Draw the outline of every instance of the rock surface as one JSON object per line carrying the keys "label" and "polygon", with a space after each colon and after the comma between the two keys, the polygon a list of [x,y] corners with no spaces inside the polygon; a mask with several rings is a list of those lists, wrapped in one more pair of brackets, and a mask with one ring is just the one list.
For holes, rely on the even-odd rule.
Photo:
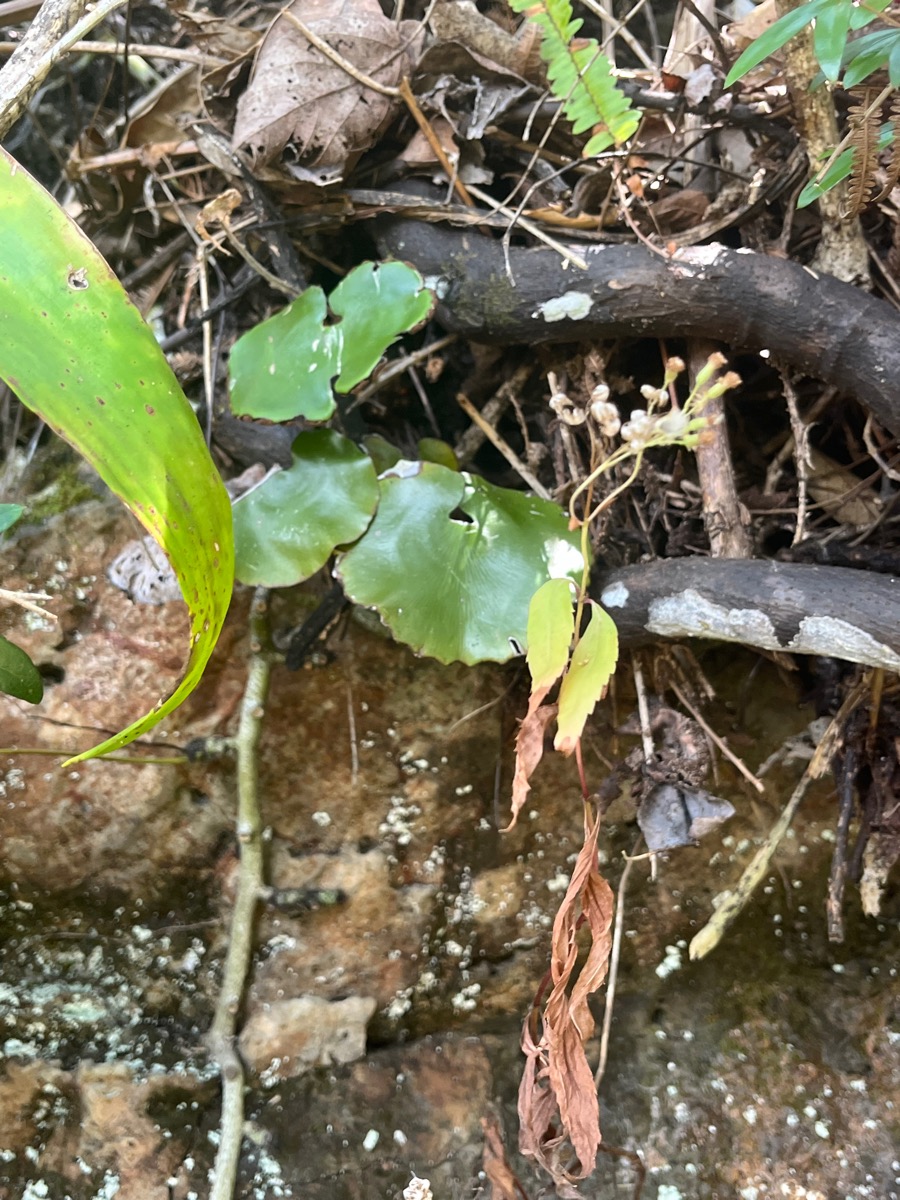
{"label": "rock surface", "polygon": [[[547,967],[550,929],[582,839],[580,791],[572,762],[546,757],[517,828],[506,835],[511,739],[525,700],[514,666],[467,669],[421,660],[351,621],[312,666],[293,675],[276,668],[259,752],[269,881],[276,889],[339,889],[341,902],[304,911],[261,908],[254,975],[246,1002],[242,1048],[256,1070],[239,1196],[398,1200],[412,1173],[429,1178],[439,1200],[485,1193],[482,1119],[499,1116],[511,1164],[530,1198],[546,1184],[515,1154],[519,1027]],[[218,1120],[218,1093],[202,1048],[216,990],[235,869],[231,764],[104,764],[61,773],[51,758],[2,757],[0,955],[0,1200],[189,1200],[206,1196]],[[889,887],[879,921],[865,920],[851,894],[844,946],[827,942],[823,902],[836,813],[827,781],[808,799],[757,896],[713,955],[690,965],[686,944],[709,917],[714,895],[734,883],[774,822],[803,767],[793,764],[774,772],[760,798],[725,764],[713,789],[736,805],[736,817],[693,847],[633,867],[624,901],[623,951],[601,1102],[606,1141],[641,1152],[649,1172],[643,1196],[661,1200],[892,1199],[900,1196],[900,1010],[897,985],[900,897]],[[177,673],[188,630],[181,606],[137,607],[107,582],[104,568],[134,530],[113,508],[93,503],[16,542],[5,551],[5,585],[47,585],[59,598],[60,628],[18,622],[13,634],[55,680],[39,709],[0,698],[4,745],[80,749],[149,707]],[[720,695],[706,716],[753,767],[809,720],[775,666],[710,647],[702,660]],[[154,735],[154,754],[203,734],[232,732],[244,678],[246,594],[240,592],[209,675],[187,707]],[[631,709],[621,693],[618,712],[598,711],[585,752],[592,787],[636,744],[614,733]],[[604,825],[600,865],[615,889],[637,838],[633,804],[616,800]],[[634,1182],[627,1162],[602,1154],[584,1197],[629,1196]],[[288,628],[311,604],[308,590],[275,598],[273,621]],[[295,1077],[271,1062],[284,1057],[331,1062]]]}

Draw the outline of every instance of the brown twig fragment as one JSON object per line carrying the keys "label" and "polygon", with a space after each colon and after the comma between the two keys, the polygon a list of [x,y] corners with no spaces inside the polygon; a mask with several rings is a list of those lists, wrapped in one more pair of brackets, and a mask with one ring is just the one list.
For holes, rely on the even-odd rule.
{"label": "brown twig fragment", "polygon": [[[179,62],[210,68],[227,64],[229,60],[194,49],[143,43],[132,43],[129,49],[129,59],[154,59]],[[103,42],[86,40],[74,42],[66,48],[68,53],[123,57],[125,48],[121,42]],[[0,45],[0,55],[11,55],[21,46],[22,42],[2,41]]]}
{"label": "brown twig fragment", "polygon": [[536,495],[545,500],[551,499],[550,494],[502,436],[490,425],[464,394],[459,393],[456,398],[459,405],[509,463]]}
{"label": "brown twig fragment", "polygon": [[[738,498],[724,410],[724,397],[711,397],[703,408],[708,424],[695,451],[698,473],[702,491],[703,516],[713,557],[736,558],[750,558],[752,553],[747,530],[747,515]],[[718,348],[715,344],[701,339],[693,339],[689,345],[688,353],[691,382]]]}
{"label": "brown twig fragment", "polygon": [[419,128],[454,188],[462,203],[470,207],[475,207],[474,202],[459,177],[455,166],[450,161],[434,130],[422,111],[408,81],[404,76],[399,87],[399,92]]}
{"label": "brown twig fragment", "polygon": [[396,98],[401,95],[400,89],[382,84],[362,72],[315,33],[289,9],[284,9],[280,15],[296,27],[317,50],[361,85],[387,97]]}

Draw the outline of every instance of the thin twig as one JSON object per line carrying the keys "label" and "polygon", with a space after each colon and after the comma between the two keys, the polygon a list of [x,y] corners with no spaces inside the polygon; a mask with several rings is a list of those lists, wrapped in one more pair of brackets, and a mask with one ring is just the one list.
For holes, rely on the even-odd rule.
{"label": "thin twig", "polygon": [[0,73],[0,139],[4,136],[23,113],[54,65],[75,43],[128,0],[98,0],[90,12],[82,16],[87,0],[45,0],[18,46]]}
{"label": "thin twig", "polygon": [[763,877],[778,846],[787,831],[813,777],[810,763],[766,840],[743,873],[734,890],[720,893],[713,916],[707,923],[692,939],[689,948],[690,959],[696,960],[706,956],[720,941],[725,931],[743,909],[755,889]]}
{"label": "thin twig", "polygon": [[[534,222],[524,217],[518,217],[518,225],[525,230],[553,249],[566,261],[583,270],[587,271],[587,263],[581,256],[548,235]],[[515,212],[506,206],[498,202],[480,189],[470,184],[468,190],[471,194],[496,211],[511,219],[515,218]]]}
{"label": "thin twig", "polygon": [[846,748],[837,774],[839,782],[839,816],[835,836],[835,841],[830,870],[826,906],[828,937],[830,942],[842,943],[844,938],[843,901],[848,869],[847,857],[850,828],[855,805],[855,787],[858,764],[856,748],[850,743]]}
{"label": "thin twig", "polygon": [[244,1068],[235,1046],[238,1017],[252,961],[254,920],[263,884],[262,824],[258,793],[258,747],[269,686],[270,662],[268,654],[267,589],[257,588],[250,609],[250,661],[236,739],[238,800],[236,829],[239,849],[239,866],[237,886],[222,982],[207,1042],[212,1057],[219,1067],[222,1079],[222,1110],[219,1142],[209,1200],[232,1200],[235,1190],[244,1120]]}
{"label": "thin twig", "polygon": [[347,688],[347,706],[350,747],[351,771],[351,787],[355,788],[358,782],[359,774],[359,759],[357,733],[353,700],[353,693],[352,686],[348,681]]}
{"label": "thin twig", "polygon": [[[83,159],[73,159],[67,168],[68,174],[73,178],[80,178],[95,172],[105,172],[141,164],[146,161],[147,146],[135,146],[117,150]],[[194,156],[198,153],[197,141],[180,139],[171,141],[154,143],[153,148],[154,155],[167,159]],[[195,168],[195,173],[211,169],[210,164],[204,164]]]}
{"label": "thin twig", "polygon": [[[286,296],[292,301],[297,298],[298,293],[297,288],[277,277],[255,258],[236,236],[227,222],[222,222],[223,232],[228,245],[262,278],[275,290]],[[204,309],[208,308],[204,304]]]}
{"label": "thin twig", "polygon": [[[129,55],[129,60],[148,58],[180,62],[207,67],[226,65],[230,61],[195,49],[174,47],[154,44],[131,43]],[[115,42],[79,41],[67,46],[67,54],[89,54],[111,56],[123,56],[123,44]],[[1,41],[0,46],[0,55],[13,54],[22,42]]]}
{"label": "thin twig", "polygon": [[369,399],[389,381],[432,355],[454,343],[458,338],[458,334],[448,334],[398,359],[389,362],[365,388],[355,395],[351,409],[356,407]]}
{"label": "thin twig", "polygon": [[761,793],[765,793],[765,785],[727,745],[721,737],[716,733],[692,704],[679,686],[672,681],[671,686],[673,691],[682,705],[687,710],[709,739],[713,742],[723,755],[733,764],[749,783]]}
{"label": "thin twig", "polygon": [[40,592],[29,592],[9,590],[0,587],[0,603],[6,603],[13,604],[55,622],[59,618],[54,614],[34,601],[48,601],[52,599],[51,595]]}
{"label": "thin twig", "polygon": [[653,761],[655,754],[650,723],[649,709],[641,665],[637,656],[632,654],[632,668],[637,700],[642,746],[645,761],[648,765]]}
{"label": "thin twig", "polygon": [[845,698],[838,712],[829,724],[801,778],[766,840],[745,869],[734,889],[724,891],[713,899],[714,914],[704,927],[694,936],[688,948],[691,960],[700,959],[714,949],[732,922],[740,914],[767,870],[772,858],[788,829],[811,782],[824,774],[834,753],[845,722],[852,711],[868,691],[870,678],[866,673]]}
{"label": "thin twig", "polygon": [[793,437],[794,460],[797,474],[798,495],[797,519],[791,546],[796,546],[805,539],[808,510],[808,483],[811,466],[809,436],[810,426],[802,420],[799,410],[797,395],[786,368],[778,367],[780,374]]}
{"label": "thin twig", "polygon": [[401,96],[400,88],[387,86],[378,82],[358,69],[316,34],[289,9],[283,9],[281,15],[297,28],[316,49],[347,74],[363,86],[388,97],[397,98]]}
{"label": "thin twig", "polygon": [[[605,34],[600,48],[606,52],[611,40],[620,37],[651,73],[658,70],[659,63],[649,57],[639,41],[630,31],[628,27],[632,19],[646,6],[648,12],[652,13],[652,5],[648,4],[647,0],[639,0],[629,12],[611,26],[608,34]],[[657,40],[651,38],[651,45]],[[586,0],[585,5],[590,7]],[[653,49],[658,49],[654,44]]]}
{"label": "thin twig", "polygon": [[486,420],[464,394],[459,393],[456,398],[459,405],[516,471],[537,496],[546,500],[552,499],[550,494],[504,439]]}
{"label": "thin twig", "polygon": [[625,857],[625,863],[616,897],[616,909],[607,983],[605,1004],[600,1043],[599,1059],[594,1078],[595,1087],[598,1091],[606,1069],[613,1011],[624,924],[625,899],[628,879],[633,864],[636,860],[633,855]]}
{"label": "thin twig", "polygon": [[875,444],[873,432],[873,418],[869,413],[863,431],[863,440],[871,457],[886,476],[895,482],[900,482],[900,473],[882,458],[879,449]]}
{"label": "thin twig", "polygon": [[[646,766],[650,767],[655,757],[655,751],[653,743],[649,708],[640,660],[636,655],[632,655],[632,667],[637,699],[643,753]],[[651,870],[651,879],[655,882],[657,875],[657,856],[651,849],[649,855]]]}
{"label": "thin twig", "polygon": [[[517,367],[511,376],[503,382],[497,391],[485,404],[481,412],[482,417],[489,425],[496,426],[507,406],[514,400],[515,394],[523,388],[533,369],[531,363],[527,362]],[[454,446],[454,452],[459,463],[464,465],[470,462],[482,445],[486,437],[480,426],[472,424],[462,433]]]}
{"label": "thin twig", "polygon": [[398,90],[416,123],[452,184],[462,203],[469,207],[476,207],[458,174],[456,167],[449,159],[430,123],[422,111],[411,88],[408,78],[404,77]]}

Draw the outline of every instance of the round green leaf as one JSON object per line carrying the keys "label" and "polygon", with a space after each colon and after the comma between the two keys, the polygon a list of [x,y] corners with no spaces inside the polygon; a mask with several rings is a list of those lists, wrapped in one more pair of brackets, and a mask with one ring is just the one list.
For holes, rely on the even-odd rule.
{"label": "round green leaf", "polygon": [[448,443],[441,439],[430,437],[423,437],[417,442],[418,457],[422,460],[442,465],[456,472],[461,468],[453,448]]}
{"label": "round green leaf", "polygon": [[357,603],[377,609],[396,637],[416,650],[445,662],[505,661],[525,647],[529,603],[536,590],[550,577],[568,575],[580,581],[583,563],[577,534],[570,533],[565,513],[556,505],[426,462],[414,476],[403,478],[389,476],[381,480],[381,496],[375,517],[365,537],[342,557],[337,568],[349,596]]}
{"label": "round green leaf", "polygon": [[425,286],[421,275],[413,268],[403,262],[388,262],[382,264],[364,263],[357,267],[339,284],[330,297],[330,306],[333,313],[343,319],[338,327],[343,343],[339,377],[336,384],[337,391],[346,392],[371,374],[384,352],[399,335],[422,323],[430,315],[435,297]]}
{"label": "round green leaf", "polygon": [[43,684],[41,676],[26,653],[19,647],[0,635],[0,692],[13,696],[31,703],[39,703],[43,695]]}
{"label": "round green leaf", "polygon": [[335,326],[325,326],[327,311],[324,293],[319,287],[310,287],[289,306],[243,335],[234,345],[229,359],[231,408],[235,414],[286,422],[300,415],[312,421],[324,421],[331,417],[335,407],[331,382],[340,369],[341,338]]}
{"label": "round green leaf", "polygon": [[318,430],[299,434],[293,445],[293,463],[289,469],[276,473],[233,506],[237,578],[245,583],[273,587],[289,586],[308,578],[322,567],[337,546],[353,542],[367,529],[378,499],[377,479],[371,460],[351,442],[330,430]]}
{"label": "round green leaf", "polygon": [[367,453],[372,460],[377,474],[382,474],[397,464],[403,456],[400,450],[379,434],[367,434],[361,440]]}

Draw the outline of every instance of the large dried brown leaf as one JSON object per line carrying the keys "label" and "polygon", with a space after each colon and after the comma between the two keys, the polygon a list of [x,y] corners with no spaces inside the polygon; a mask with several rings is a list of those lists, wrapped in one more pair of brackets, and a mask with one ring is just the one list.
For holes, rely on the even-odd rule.
{"label": "large dried brown leaf", "polygon": [[[251,82],[238,102],[233,138],[235,148],[248,148],[256,165],[269,163],[291,142],[301,164],[316,171],[324,178],[337,178],[353,158],[373,145],[400,102],[362,84],[316,49],[284,13],[275,20],[259,49]],[[402,22],[398,26],[385,17],[377,0],[295,0],[288,10],[358,71],[383,85],[394,88],[411,71],[419,43],[414,22]]]}
{"label": "large dried brown leaf", "polygon": [[503,1138],[498,1118],[493,1113],[480,1119],[484,1137],[484,1144],[482,1160],[483,1171],[491,1187],[490,1200],[527,1200],[527,1196],[521,1184],[509,1164],[503,1142]]}
{"label": "large dried brown leaf", "polygon": [[[535,1013],[528,1019],[521,1042],[526,1056],[526,1066],[519,1092],[520,1150],[537,1161],[552,1175],[559,1196],[578,1196],[571,1184],[592,1173],[600,1142],[599,1107],[592,1074],[583,1047],[594,1031],[594,1023],[588,1007],[588,999],[605,981],[612,941],[613,896],[608,884],[598,873],[596,848],[601,818],[585,828],[585,840],[564,899],[554,922],[551,955],[550,978],[553,985],[541,1015],[542,1034],[535,1040]],[[573,984],[578,955],[577,932],[587,923],[592,939],[589,954]],[[562,1160],[567,1143],[578,1159],[578,1170],[572,1171]]]}

